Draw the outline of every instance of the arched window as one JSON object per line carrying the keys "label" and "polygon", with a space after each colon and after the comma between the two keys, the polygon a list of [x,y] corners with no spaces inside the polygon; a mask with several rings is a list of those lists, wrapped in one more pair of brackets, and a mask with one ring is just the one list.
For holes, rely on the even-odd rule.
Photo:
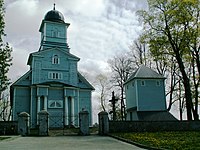
{"label": "arched window", "polygon": [[59,64],[59,59],[58,55],[54,55],[52,59],[52,64]]}
{"label": "arched window", "polygon": [[48,107],[51,108],[63,108],[63,101],[61,100],[49,100],[48,103]]}
{"label": "arched window", "polygon": [[57,38],[55,37],[60,37],[60,33],[56,27],[55,29],[51,30],[51,36]]}

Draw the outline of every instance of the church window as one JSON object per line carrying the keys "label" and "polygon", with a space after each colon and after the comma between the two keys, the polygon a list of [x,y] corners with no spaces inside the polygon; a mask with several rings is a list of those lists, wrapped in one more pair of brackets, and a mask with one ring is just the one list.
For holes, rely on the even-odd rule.
{"label": "church window", "polygon": [[60,37],[60,31],[57,30],[59,29],[53,29],[55,30],[51,30],[51,36],[54,37]]}
{"label": "church window", "polygon": [[58,55],[54,55],[52,58],[52,64],[59,64],[60,62]]}
{"label": "church window", "polygon": [[59,31],[57,33],[58,38],[59,37],[61,37],[61,35]]}
{"label": "church window", "polygon": [[156,86],[160,86],[160,81],[156,81]]}
{"label": "church window", "polygon": [[48,77],[50,79],[62,79],[62,73],[54,72],[49,72]]}
{"label": "church window", "polygon": [[52,30],[51,33],[52,38],[53,37],[57,37],[56,31]]}
{"label": "church window", "polygon": [[135,82],[133,80],[132,83],[132,87],[134,87]]}
{"label": "church window", "polygon": [[49,100],[48,107],[51,108],[63,108],[63,101],[61,100]]}
{"label": "church window", "polygon": [[141,86],[145,86],[145,81],[143,79],[141,82]]}

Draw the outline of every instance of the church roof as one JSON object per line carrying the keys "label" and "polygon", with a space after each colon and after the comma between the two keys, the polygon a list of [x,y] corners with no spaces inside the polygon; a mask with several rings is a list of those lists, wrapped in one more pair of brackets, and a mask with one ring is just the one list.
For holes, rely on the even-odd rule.
{"label": "church roof", "polygon": [[64,24],[64,18],[63,14],[56,10],[55,9],[55,3],[54,6],[53,10],[51,10],[48,12],[47,13],[44,18],[44,20],[48,21],[59,22],[63,22]]}
{"label": "church roof", "polygon": [[83,76],[79,73],[81,72],[78,72],[79,86],[83,88],[88,89],[95,90],[95,89]]}
{"label": "church roof", "polygon": [[134,79],[165,79],[165,77],[159,74],[155,71],[143,65],[139,67],[129,78],[125,83],[125,84]]}
{"label": "church roof", "polygon": [[[59,85],[70,87],[78,88],[82,89],[95,90],[95,89],[82,75],[78,72],[77,76],[78,78],[78,84],[76,85],[71,85],[63,82],[57,81],[47,81],[36,84],[37,85],[46,85],[50,86],[53,85],[53,86],[57,85],[61,86]],[[27,78],[32,74],[32,71],[30,70],[22,76],[16,81],[11,85],[11,87],[16,86],[30,86],[32,85],[31,81],[32,80]],[[30,82],[27,82],[28,81]]]}

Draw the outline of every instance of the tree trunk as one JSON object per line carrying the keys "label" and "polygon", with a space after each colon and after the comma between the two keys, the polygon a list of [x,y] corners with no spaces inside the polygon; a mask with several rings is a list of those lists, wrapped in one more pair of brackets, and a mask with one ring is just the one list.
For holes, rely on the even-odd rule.
{"label": "tree trunk", "polygon": [[185,68],[183,64],[182,59],[181,60],[180,55],[178,51],[175,51],[176,57],[179,67],[181,73],[183,78],[183,83],[185,91],[186,104],[187,112],[187,118],[190,122],[192,119],[192,108],[193,110],[192,97],[191,90],[190,81],[188,77],[187,76],[186,71],[185,73]]}
{"label": "tree trunk", "polygon": [[167,36],[173,51],[174,51],[176,60],[179,66],[180,71],[182,75],[184,88],[185,90],[186,105],[187,113],[187,118],[190,122],[192,119],[192,109],[193,111],[192,97],[191,90],[190,81],[185,71],[185,67],[182,60],[180,52],[180,47],[178,47],[178,43],[176,43],[172,37],[170,30],[170,29],[167,23],[169,21],[165,20],[166,26],[166,34]]}
{"label": "tree trunk", "polygon": [[[199,78],[200,77],[196,78],[196,74],[195,61],[195,54],[193,53],[192,52],[193,58],[191,63],[192,67],[192,73],[194,88],[194,100],[195,100],[194,104],[194,108],[193,112],[194,120],[199,120],[198,109],[198,105],[199,93],[198,89],[199,91]],[[200,62],[196,60],[197,66],[198,66],[198,62]],[[198,68],[196,69],[200,70]]]}
{"label": "tree trunk", "polygon": [[124,107],[123,96],[124,91],[123,93],[123,87],[121,87],[121,118],[123,122],[124,116],[124,110],[123,112]]}

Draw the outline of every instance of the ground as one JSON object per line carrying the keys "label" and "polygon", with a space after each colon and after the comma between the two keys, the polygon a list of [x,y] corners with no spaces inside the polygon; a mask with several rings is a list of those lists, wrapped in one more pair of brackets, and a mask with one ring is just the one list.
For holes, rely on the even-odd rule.
{"label": "ground", "polygon": [[142,149],[131,144],[126,143],[110,137],[108,136],[100,136],[96,135],[84,136],[79,136],[75,135],[73,136],[55,136],[39,137],[33,136],[35,137],[27,137],[15,136],[11,138],[4,140],[0,141],[1,148],[0,149],[3,150],[9,150],[14,148],[16,150],[25,150],[29,149],[34,150],[64,150],[62,149],[69,150],[115,150],[117,149],[122,150],[120,149],[127,150],[138,150]]}

